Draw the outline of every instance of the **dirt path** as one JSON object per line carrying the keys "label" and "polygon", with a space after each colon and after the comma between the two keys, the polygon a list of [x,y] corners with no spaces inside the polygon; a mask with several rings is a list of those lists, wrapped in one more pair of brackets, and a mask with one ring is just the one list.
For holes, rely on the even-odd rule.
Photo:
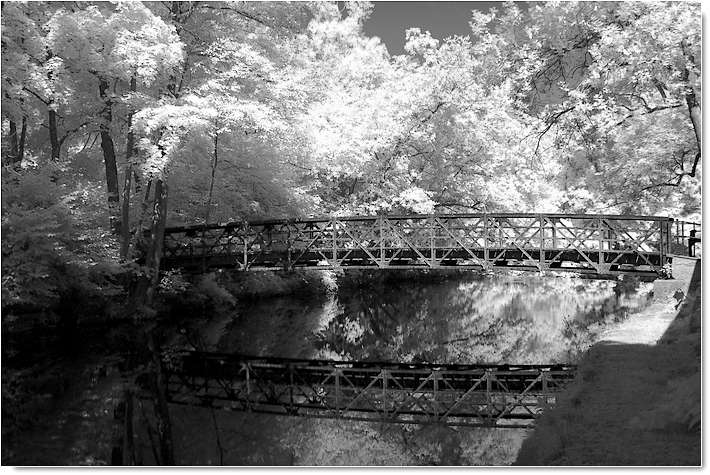
{"label": "dirt path", "polygon": [[655,302],[643,311],[629,316],[629,318],[617,326],[612,327],[603,332],[601,336],[601,341],[618,344],[638,344],[655,345],[663,336],[677,315],[677,311],[674,306],[674,302]]}

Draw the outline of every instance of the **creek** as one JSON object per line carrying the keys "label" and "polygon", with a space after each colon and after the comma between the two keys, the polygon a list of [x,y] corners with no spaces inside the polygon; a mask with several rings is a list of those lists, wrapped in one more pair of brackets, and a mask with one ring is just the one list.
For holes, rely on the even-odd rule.
{"label": "creek", "polygon": [[280,297],[240,303],[234,312],[204,325],[188,325],[202,350],[263,356],[360,361],[435,363],[545,364],[574,362],[577,354],[585,350],[604,326],[618,322],[647,305],[649,285],[632,282],[532,276],[483,276],[472,274],[460,278],[441,282],[376,282],[366,286],[342,285],[335,294],[319,298]]}
{"label": "creek", "polygon": [[[439,281],[387,279],[357,286],[342,278],[335,293],[325,296],[297,296],[241,301],[233,311],[216,319],[186,321],[182,332],[195,349],[248,355],[357,361],[525,364],[572,363],[599,338],[601,331],[649,305],[652,285],[631,281],[594,280],[565,277],[466,275],[454,279]],[[176,456],[182,463],[240,465],[511,465],[530,430],[439,427],[435,426],[395,425],[237,413],[224,413],[200,409],[174,408]]]}
{"label": "creek", "polygon": [[[572,363],[594,343],[604,328],[626,319],[627,314],[641,310],[648,304],[651,285],[630,281],[612,281],[561,277],[482,275],[471,273],[452,278],[379,278],[368,280],[339,276],[337,292],[242,300],[227,312],[169,320],[160,325],[166,347],[267,356],[316,359],[397,362],[524,364]],[[180,465],[503,465],[511,464],[529,430],[520,430],[393,425],[218,411],[174,406],[170,407],[176,462]],[[113,358],[131,337],[119,327],[81,327],[69,332],[3,335],[5,363],[22,362],[26,365],[41,365],[41,361],[57,361],[46,380],[38,380],[38,393],[55,393],[60,372],[76,402],[71,411],[60,416],[77,427],[96,425],[96,431],[108,434],[102,425],[109,407],[95,401],[111,401],[107,392],[85,397],[84,392],[98,385],[81,375]],[[65,445],[78,453],[65,463],[74,464],[81,460],[108,461],[110,437],[78,437],[83,430],[70,431],[65,424],[56,437],[66,439]],[[151,443],[141,423],[135,422],[136,446],[144,465],[152,465]],[[26,447],[32,441],[53,460],[49,453],[67,451],[57,446],[37,442],[36,435],[45,429],[38,427],[22,439]],[[88,443],[88,439],[102,441],[101,450]],[[33,464],[18,456],[7,460]]]}

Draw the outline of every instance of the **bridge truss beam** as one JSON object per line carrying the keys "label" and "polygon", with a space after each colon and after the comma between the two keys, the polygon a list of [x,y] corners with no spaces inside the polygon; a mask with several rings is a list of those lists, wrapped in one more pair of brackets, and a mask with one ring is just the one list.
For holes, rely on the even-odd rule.
{"label": "bridge truss beam", "polygon": [[332,269],[357,268],[438,268],[447,267],[487,269],[502,267],[537,271],[558,270],[601,274],[634,272],[659,274],[672,255],[672,219],[664,217],[501,213],[421,216],[336,217],[317,219],[256,221],[205,226],[194,226],[165,229],[163,269],[181,268],[192,270],[205,270],[209,268],[268,269],[290,269],[297,267]]}
{"label": "bridge truss beam", "polygon": [[355,420],[387,423],[444,424],[455,426],[512,428],[529,427],[541,412],[555,404],[559,393],[573,378],[576,370],[575,366],[447,365],[421,365],[366,363],[351,363],[331,361],[282,359],[200,353],[193,353],[183,357],[168,370],[168,398],[171,403],[203,407],[217,407],[228,410],[308,417]]}

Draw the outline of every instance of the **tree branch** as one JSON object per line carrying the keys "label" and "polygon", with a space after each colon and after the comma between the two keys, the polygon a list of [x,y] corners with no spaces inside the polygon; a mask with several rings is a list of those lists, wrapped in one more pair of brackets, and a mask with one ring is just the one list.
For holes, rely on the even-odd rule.
{"label": "tree branch", "polygon": [[682,107],[684,105],[677,103],[679,104],[675,104],[663,106],[659,106],[648,108],[645,112],[635,113],[632,109],[632,113],[628,115],[614,125],[619,126],[624,124],[628,119],[639,116],[647,115],[656,112],[664,110]]}
{"label": "tree branch", "polygon": [[206,2],[202,7],[203,8],[211,10],[228,11],[234,13],[243,17],[249,20],[254,21],[264,26],[270,27],[272,26],[266,23],[266,22],[247,12],[224,6],[215,7]]}
{"label": "tree branch", "polygon": [[434,207],[435,209],[444,208],[463,208],[473,210],[478,210],[482,204],[482,201],[477,201],[472,204],[468,204],[459,202],[450,201],[452,202],[444,202],[435,204]]}
{"label": "tree branch", "polygon": [[70,130],[65,133],[59,141],[60,146],[62,145],[69,136],[77,132],[82,128],[90,124],[92,120],[88,120],[73,129]]}
{"label": "tree branch", "polygon": [[48,106],[50,105],[51,101],[43,99],[43,98],[33,91],[23,86],[23,90],[33,95],[41,102]]}
{"label": "tree branch", "polygon": [[546,119],[545,121],[547,125],[543,131],[539,133],[535,150],[535,154],[537,154],[540,147],[541,140],[552,127],[552,126],[556,124],[559,119],[565,114],[570,112],[574,110],[576,106],[572,106],[559,112],[553,115],[555,117]]}

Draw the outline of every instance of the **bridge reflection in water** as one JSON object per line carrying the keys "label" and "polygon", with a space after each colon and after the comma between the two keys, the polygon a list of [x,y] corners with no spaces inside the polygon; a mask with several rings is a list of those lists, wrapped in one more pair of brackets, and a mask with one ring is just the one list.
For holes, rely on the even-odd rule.
{"label": "bridge reflection in water", "polygon": [[453,426],[512,428],[529,427],[540,413],[557,402],[557,395],[573,378],[576,367],[563,365],[544,366],[528,365],[442,365],[346,362],[268,358],[223,354],[193,352],[182,356],[166,368],[168,398],[171,403],[238,411],[391,423],[430,424],[443,423]]}
{"label": "bridge reflection in water", "polygon": [[236,268],[241,270],[311,268],[331,269],[354,268],[437,268],[446,267],[488,269],[499,267],[537,271],[556,270],[598,274],[631,273],[659,274],[674,254],[686,255],[688,236],[678,235],[673,218],[646,216],[629,216],[501,213],[497,214],[476,214],[312,218],[308,219],[256,221],[166,228],[161,265],[163,269],[183,268],[191,272],[215,268]]}

